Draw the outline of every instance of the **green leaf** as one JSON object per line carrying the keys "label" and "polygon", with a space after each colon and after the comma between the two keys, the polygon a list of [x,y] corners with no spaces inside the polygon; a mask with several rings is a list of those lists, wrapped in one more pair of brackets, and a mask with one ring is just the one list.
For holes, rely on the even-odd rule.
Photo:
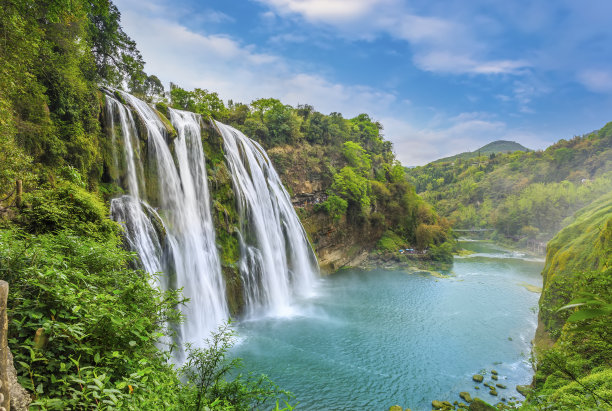
{"label": "green leaf", "polygon": [[94,357],[94,361],[96,364],[100,362],[100,354],[98,353],[96,353]]}
{"label": "green leaf", "polygon": [[43,386],[41,382],[36,388],[36,392],[40,394],[43,394],[44,390],[43,392]]}
{"label": "green leaf", "polygon": [[568,319],[567,321],[571,322],[575,322],[604,316],[608,313],[606,310],[598,309],[590,309],[582,309],[573,313]]}

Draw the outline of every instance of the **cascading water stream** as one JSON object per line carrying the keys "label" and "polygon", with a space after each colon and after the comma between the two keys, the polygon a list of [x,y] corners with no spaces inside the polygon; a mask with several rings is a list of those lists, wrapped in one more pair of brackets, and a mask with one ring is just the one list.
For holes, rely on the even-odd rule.
{"label": "cascading water stream", "polygon": [[265,151],[260,145],[232,127],[218,122],[214,122],[223,136],[226,159],[230,168],[239,212],[241,217],[241,254],[240,269],[244,284],[248,314],[253,315],[263,310],[275,315],[286,315],[290,310],[290,304],[294,294],[305,295],[311,292],[318,266],[304,230],[294,210],[289,196]]}
{"label": "cascading water stream", "polygon": [[[173,139],[157,113],[146,103],[126,93],[120,92],[125,105],[112,95],[107,96],[107,124],[115,148],[114,163],[116,168],[123,168],[122,186],[127,194],[111,201],[111,216],[124,225],[129,246],[139,254],[143,268],[150,273],[161,273],[155,285],[168,289],[183,288],[183,294],[191,300],[183,311],[186,318],[179,331],[181,341],[199,343],[229,317],[220,261],[217,251],[201,132],[201,116],[169,108],[170,120],[178,135]],[[246,314],[251,315],[262,313],[277,315],[287,315],[294,295],[309,295],[319,268],[304,230],[294,210],[289,197],[263,148],[230,126],[214,122],[223,138],[226,160],[231,173],[240,219],[239,235],[241,251],[239,267],[243,282]]]}
{"label": "cascading water stream", "polygon": [[[112,200],[111,213],[113,218],[125,224],[127,241],[138,253],[145,269],[152,273],[161,271],[165,274],[161,283],[164,287],[183,288],[183,294],[191,300],[183,310],[187,320],[181,325],[180,334],[182,340],[199,343],[229,316],[225,298],[225,289],[215,242],[215,235],[210,212],[210,199],[200,133],[199,116],[171,109],[171,115],[178,133],[172,144],[176,155],[176,163],[168,145],[165,126],[154,111],[144,102],[126,93],[121,95],[135,111],[146,130],[148,158],[156,172],[159,214],[147,205],[148,201],[139,186],[145,187],[148,182],[138,178],[138,171],[144,168],[140,154],[136,123],[129,109],[112,97],[107,97],[110,122],[114,121],[114,114],[120,119],[126,169],[126,187],[128,195]],[[110,123],[111,131],[115,132],[114,123]]]}

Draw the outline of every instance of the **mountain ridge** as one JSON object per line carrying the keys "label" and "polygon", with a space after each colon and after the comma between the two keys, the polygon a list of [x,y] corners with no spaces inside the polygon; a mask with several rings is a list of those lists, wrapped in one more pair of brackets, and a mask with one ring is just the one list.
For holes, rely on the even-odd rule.
{"label": "mountain ridge", "polygon": [[485,155],[514,152],[519,151],[526,151],[524,152],[533,151],[517,142],[506,140],[496,140],[470,152],[469,151],[460,153],[452,156],[442,158],[432,161],[432,163],[452,162],[458,159],[467,159],[477,157],[480,155]]}

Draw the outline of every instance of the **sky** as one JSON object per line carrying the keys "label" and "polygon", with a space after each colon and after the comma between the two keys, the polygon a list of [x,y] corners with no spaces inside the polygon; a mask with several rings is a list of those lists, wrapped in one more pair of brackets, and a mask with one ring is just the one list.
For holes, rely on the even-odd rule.
{"label": "sky", "polygon": [[200,88],[217,92],[222,99],[248,103],[256,99],[274,97],[289,105],[310,104],[321,113],[341,112],[346,119],[365,112],[383,125],[385,138],[392,142],[398,159],[406,166],[421,165],[442,157],[476,149],[494,140],[514,140],[532,149],[542,149],[562,138],[568,139],[600,128],[612,119],[612,0],[260,0],[114,0],[122,15],[123,30],[136,41],[146,63],[145,72],[157,75],[168,89],[170,81],[186,89]]}

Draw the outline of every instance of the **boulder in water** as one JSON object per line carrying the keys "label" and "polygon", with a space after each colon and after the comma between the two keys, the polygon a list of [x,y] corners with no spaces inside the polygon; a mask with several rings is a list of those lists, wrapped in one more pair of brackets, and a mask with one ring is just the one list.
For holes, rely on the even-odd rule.
{"label": "boulder in water", "polygon": [[474,376],[472,377],[475,382],[481,382],[485,379],[484,378],[483,376],[479,374],[474,374],[476,375],[472,375]]}
{"label": "boulder in water", "polygon": [[498,411],[495,407],[476,397],[470,405],[469,408],[470,411]]}
{"label": "boulder in water", "polygon": [[473,401],[471,395],[467,392],[461,392],[460,391],[459,396],[468,403],[471,403]]}

